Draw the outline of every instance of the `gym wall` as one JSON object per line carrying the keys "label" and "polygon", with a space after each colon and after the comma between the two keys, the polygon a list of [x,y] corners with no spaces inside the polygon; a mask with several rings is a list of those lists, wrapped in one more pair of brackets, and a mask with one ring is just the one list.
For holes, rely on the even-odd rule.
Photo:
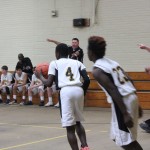
{"label": "gym wall", "polygon": [[[46,41],[47,38],[51,38],[71,45],[71,39],[76,36],[80,41],[80,47],[84,49],[84,62],[89,72],[91,69],[92,63],[88,61],[87,54],[87,40],[89,36],[94,35],[104,36],[108,44],[106,55],[111,58],[117,61],[128,71],[144,71],[145,67],[150,65],[149,61],[150,57],[150,53],[139,49],[137,45],[139,43],[143,43],[150,46],[150,0],[86,0],[0,0],[0,65],[8,65],[9,70],[14,70],[17,61],[18,61],[17,57],[18,53],[23,53],[25,57],[30,57],[34,65],[40,62],[49,62],[55,58],[54,49],[55,51],[55,45]],[[90,27],[77,28],[73,27],[73,18],[90,18]],[[58,10],[58,16],[53,18],[52,14],[52,10]]]}

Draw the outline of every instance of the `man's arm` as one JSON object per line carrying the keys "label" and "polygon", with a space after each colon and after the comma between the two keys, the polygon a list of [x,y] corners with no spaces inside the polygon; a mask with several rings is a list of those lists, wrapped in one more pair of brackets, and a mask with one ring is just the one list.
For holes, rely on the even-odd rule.
{"label": "man's arm", "polygon": [[112,98],[112,100],[116,103],[123,115],[125,124],[130,128],[133,127],[133,122],[131,117],[127,111],[125,104],[124,105],[122,97],[117,88],[114,84],[109,78],[103,70],[98,68],[95,68],[93,72],[93,74],[94,78],[98,81],[101,86],[104,87],[104,88]]}
{"label": "man's arm", "polygon": [[61,43],[61,42],[56,41],[51,39],[47,39],[47,41],[53,43],[57,45]]}
{"label": "man's arm", "polygon": [[84,91],[84,95],[85,95],[90,83],[90,80],[85,69],[84,69],[80,71],[80,73],[84,81],[82,87]]}
{"label": "man's arm", "polygon": [[147,46],[142,44],[139,44],[139,48],[141,49],[148,50],[146,51],[150,52],[150,47]]}
{"label": "man's arm", "polygon": [[50,74],[49,73],[48,79],[45,79],[42,74],[41,72],[35,71],[35,74],[38,79],[40,79],[45,86],[50,87],[52,86],[55,79],[55,76]]}

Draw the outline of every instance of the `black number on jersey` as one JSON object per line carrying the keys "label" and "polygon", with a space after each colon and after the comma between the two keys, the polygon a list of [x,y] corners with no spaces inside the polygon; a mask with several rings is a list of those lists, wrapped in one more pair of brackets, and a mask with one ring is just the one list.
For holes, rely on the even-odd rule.
{"label": "black number on jersey", "polygon": [[72,72],[71,67],[68,67],[66,74],[67,77],[70,77],[69,81],[70,79],[70,81],[74,81],[73,76],[74,76]]}
{"label": "black number on jersey", "polygon": [[128,77],[127,77],[120,66],[116,67],[118,68],[113,68],[113,72],[116,72],[118,77],[118,82],[119,80],[120,84],[124,84],[125,82],[129,81]]}

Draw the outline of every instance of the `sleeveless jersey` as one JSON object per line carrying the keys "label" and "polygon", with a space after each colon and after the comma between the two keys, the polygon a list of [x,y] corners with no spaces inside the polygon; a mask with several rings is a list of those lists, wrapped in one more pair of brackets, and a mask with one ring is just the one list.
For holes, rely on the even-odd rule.
{"label": "sleeveless jersey", "polygon": [[[118,89],[118,90],[122,96],[125,96],[135,92],[136,90],[132,83],[131,82],[128,78],[124,73],[124,72],[118,63],[110,59],[106,58],[101,58],[103,59],[99,59],[95,62],[94,67],[100,68],[101,69],[105,72],[111,75],[112,78],[115,85]],[[109,95],[103,87],[102,88],[106,93],[107,97]],[[109,101],[110,103],[110,100]]]}
{"label": "sleeveless jersey", "polygon": [[6,75],[2,74],[1,77],[1,83],[2,81],[4,85],[8,85],[8,83],[12,81],[12,74],[8,72]]}
{"label": "sleeveless jersey", "polygon": [[67,58],[61,58],[61,59],[54,61],[51,62],[49,66],[49,69],[48,74],[50,74],[56,76],[56,77],[58,81],[58,83],[56,83],[57,81],[55,83],[59,85],[56,85],[60,88],[67,86],[82,86],[82,83],[80,79],[81,78],[80,71],[84,69],[86,69],[84,65],[80,62],[79,61]]}
{"label": "sleeveless jersey", "polygon": [[24,77],[26,73],[22,72],[21,76],[19,76],[16,72],[15,74],[15,78],[18,82],[18,84],[22,84],[23,82]]}

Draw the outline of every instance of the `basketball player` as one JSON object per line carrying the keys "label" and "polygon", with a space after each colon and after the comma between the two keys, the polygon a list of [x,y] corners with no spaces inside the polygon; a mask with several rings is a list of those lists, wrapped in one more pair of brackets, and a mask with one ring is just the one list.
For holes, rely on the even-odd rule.
{"label": "basketball player", "polygon": [[[148,133],[150,133],[150,119],[146,119],[148,120],[143,121],[143,123],[140,123],[140,127]],[[147,46],[142,44],[139,44],[139,48],[144,50],[148,50],[146,51],[150,52],[150,47]],[[150,67],[146,67],[148,68],[145,68],[146,73],[150,74]]]}
{"label": "basketball player", "polygon": [[105,91],[108,98],[107,100],[111,103],[112,112],[111,133],[111,138],[115,141],[117,145],[121,146],[123,149],[128,150],[142,150],[142,148],[138,142],[136,141],[137,131],[137,123],[139,115],[139,109],[138,100],[136,94],[135,95],[136,90],[132,83],[130,79],[125,73],[121,67],[118,63],[112,60],[105,57],[106,43],[103,37],[93,36],[88,39],[88,54],[89,60],[94,62],[93,71],[93,73],[92,71],[94,77],[98,82],[104,91]]}
{"label": "basketball player", "polygon": [[9,103],[10,105],[13,104],[17,104],[17,92],[22,92],[22,100],[20,104],[20,105],[24,105],[25,103],[26,98],[25,95],[28,88],[27,79],[27,74],[24,72],[22,72],[22,66],[18,65],[16,66],[15,81],[13,88],[13,101]]}
{"label": "basketball player", "polygon": [[[81,123],[84,119],[82,113],[83,106],[84,100],[84,93],[86,93],[86,91],[89,85],[90,81],[87,75],[86,69],[84,65],[80,62],[76,60],[70,59],[68,57],[68,46],[65,44],[60,44],[56,46],[56,50],[55,52],[57,60],[53,61],[50,63],[49,72],[48,71],[49,76],[47,80],[40,73],[36,72],[37,76],[41,79],[46,86],[50,87],[53,83],[54,79],[56,79],[55,83],[57,83],[57,86],[61,89],[60,92],[60,101],[62,121],[62,126],[66,128],[68,140],[72,150],[79,150],[77,142],[77,140],[75,132],[76,131],[81,143],[81,150],[89,150],[87,143],[86,138],[85,130]],[[84,81],[82,84],[80,79],[81,75]]]}
{"label": "basketball player", "polygon": [[0,91],[0,103],[4,102],[3,101],[2,98],[1,93],[6,93],[7,94],[7,98],[6,103],[7,105],[10,101],[10,95],[12,88],[12,83],[11,85],[12,79],[12,74],[8,72],[8,67],[6,66],[2,66],[1,69],[2,74],[1,75]]}

